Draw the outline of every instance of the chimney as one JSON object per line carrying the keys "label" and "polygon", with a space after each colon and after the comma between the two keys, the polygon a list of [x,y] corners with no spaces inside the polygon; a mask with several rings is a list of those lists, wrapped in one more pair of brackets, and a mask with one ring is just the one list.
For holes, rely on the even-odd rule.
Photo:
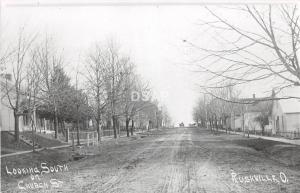
{"label": "chimney", "polygon": [[253,99],[255,99],[255,94],[253,94]]}
{"label": "chimney", "polygon": [[5,74],[5,79],[9,80],[7,81],[12,81],[12,74]]}
{"label": "chimney", "polygon": [[276,94],[275,95],[275,90],[273,88],[271,97],[274,98]]}
{"label": "chimney", "polygon": [[0,76],[9,81],[13,80],[12,79],[12,75],[10,74],[6,74],[2,73],[4,74],[0,74]]}

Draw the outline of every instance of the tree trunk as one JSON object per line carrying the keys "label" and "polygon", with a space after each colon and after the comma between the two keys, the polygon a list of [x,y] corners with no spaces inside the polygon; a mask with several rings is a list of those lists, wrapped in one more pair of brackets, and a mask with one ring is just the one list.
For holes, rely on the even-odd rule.
{"label": "tree trunk", "polygon": [[100,119],[96,119],[96,127],[98,135],[98,141],[100,142],[101,141],[100,130]]}
{"label": "tree trunk", "polygon": [[151,127],[151,121],[149,119],[148,126],[148,131],[150,131]]}
{"label": "tree trunk", "polygon": [[214,119],[215,125],[215,129],[217,132],[218,128],[217,119],[215,115],[215,121]]}
{"label": "tree trunk", "polygon": [[129,125],[130,119],[128,118],[126,118],[126,127],[127,137],[129,137]]}
{"label": "tree trunk", "polygon": [[119,121],[116,117],[116,124],[117,132],[117,136],[120,137],[120,128]]}
{"label": "tree trunk", "polygon": [[32,119],[32,114],[30,111],[28,114],[30,118],[30,123],[32,131],[32,144],[33,152],[35,152],[35,138],[34,125],[34,121]]}
{"label": "tree trunk", "polygon": [[54,117],[54,125],[55,135],[55,139],[59,138],[58,137],[58,121],[57,110],[55,106]]}
{"label": "tree trunk", "polygon": [[226,122],[226,117],[224,117],[222,121],[223,123],[223,130],[225,127],[226,130],[226,134],[228,131],[228,130]]}
{"label": "tree trunk", "polygon": [[66,138],[67,131],[66,133],[65,122],[63,118],[61,121],[61,128]]}
{"label": "tree trunk", "polygon": [[264,133],[265,127],[265,125],[263,124],[261,125],[262,129],[262,135],[264,135],[265,131]]}
{"label": "tree trunk", "polygon": [[219,120],[219,129],[223,129],[223,122],[221,117]]}
{"label": "tree trunk", "polygon": [[114,138],[116,139],[117,138],[117,134],[116,121],[114,114],[112,117],[113,124]]}
{"label": "tree trunk", "polygon": [[80,141],[79,130],[79,122],[78,118],[76,122],[77,132],[77,145],[80,145]]}
{"label": "tree trunk", "polygon": [[64,121],[63,119],[62,124],[63,129],[66,129],[65,124],[65,119]]}
{"label": "tree trunk", "polygon": [[14,127],[15,131],[15,141],[18,142],[19,142],[19,116],[16,111],[15,109],[14,114],[14,119],[15,123]]}
{"label": "tree trunk", "polygon": [[133,118],[132,120],[131,131],[131,137],[133,134],[134,122]]}

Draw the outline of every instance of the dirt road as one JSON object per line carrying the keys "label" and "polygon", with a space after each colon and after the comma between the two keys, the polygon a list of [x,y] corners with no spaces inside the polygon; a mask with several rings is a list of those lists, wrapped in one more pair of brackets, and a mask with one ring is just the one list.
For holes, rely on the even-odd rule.
{"label": "dirt road", "polygon": [[[27,188],[26,192],[78,192],[137,193],[163,192],[161,193],[225,192],[300,192],[300,172],[299,167],[288,167],[280,163],[261,152],[249,147],[239,144],[246,139],[240,136],[222,134],[218,135],[214,135],[207,131],[197,128],[176,128],[164,130],[155,131],[144,137],[130,140],[122,139],[116,142],[112,142],[93,149],[85,150],[92,155],[75,162],[71,162],[68,166],[68,171],[44,175],[42,180],[46,181],[55,178],[61,183],[58,187],[51,186],[36,188]],[[20,191],[18,185],[10,183],[6,187],[8,192]]]}

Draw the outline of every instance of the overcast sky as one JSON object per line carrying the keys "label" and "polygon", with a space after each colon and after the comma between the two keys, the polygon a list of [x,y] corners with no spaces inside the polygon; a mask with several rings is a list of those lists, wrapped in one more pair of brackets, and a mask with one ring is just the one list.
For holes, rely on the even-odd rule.
{"label": "overcast sky", "polygon": [[[74,71],[78,63],[78,58],[82,58],[95,42],[102,42],[108,39],[114,39],[120,46],[122,51],[130,55],[137,66],[137,70],[145,79],[149,81],[153,88],[156,96],[160,101],[166,105],[175,123],[183,121],[186,123],[192,122],[192,108],[199,93],[195,85],[202,78],[198,75],[187,70],[182,64],[187,62],[188,53],[182,40],[187,39],[191,40],[200,37],[203,32],[196,24],[200,18],[209,17],[201,5],[171,6],[71,6],[55,7],[57,6],[36,7],[11,7],[2,4],[1,18],[3,36],[8,38],[18,30],[18,28],[25,25],[27,31],[36,32],[43,34],[47,33],[53,35],[56,42],[57,46],[63,48],[66,60],[66,69],[71,75]],[[259,84],[252,89],[249,88],[244,94],[249,95],[255,91],[259,95]],[[209,43],[209,40],[199,38],[202,43]],[[239,15],[232,15],[231,17],[239,21]]]}

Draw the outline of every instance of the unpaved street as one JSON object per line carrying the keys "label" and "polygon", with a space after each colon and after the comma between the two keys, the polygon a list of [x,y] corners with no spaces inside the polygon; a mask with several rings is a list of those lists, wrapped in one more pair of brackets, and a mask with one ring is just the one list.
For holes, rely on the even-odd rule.
{"label": "unpaved street", "polygon": [[[90,156],[80,160],[72,162],[68,165],[70,171],[59,173],[51,174],[43,176],[43,180],[50,178],[55,178],[62,182],[61,187],[50,187],[23,191],[44,192],[101,192],[114,193],[118,192],[122,193],[126,192],[131,193],[162,192],[166,193],[201,192],[300,192],[300,172],[298,166],[293,167],[289,167],[273,159],[261,152],[246,146],[240,145],[240,142],[247,139],[240,136],[223,134],[214,135],[208,131],[197,128],[175,128],[170,129],[155,131],[149,133],[139,138],[123,139],[107,143],[98,148],[85,150]],[[5,185],[5,189],[13,192],[19,190],[15,182],[11,182]],[[234,181],[231,173],[235,173],[241,177],[244,176],[244,180],[241,178]],[[254,174],[261,179],[255,181]],[[247,175],[249,180],[245,180]],[[271,179],[273,174],[274,180]]]}

